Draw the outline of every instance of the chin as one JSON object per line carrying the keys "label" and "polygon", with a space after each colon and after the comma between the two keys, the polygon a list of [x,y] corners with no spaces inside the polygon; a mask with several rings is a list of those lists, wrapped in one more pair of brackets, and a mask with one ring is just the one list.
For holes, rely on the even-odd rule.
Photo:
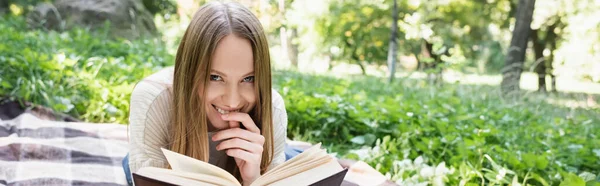
{"label": "chin", "polygon": [[209,118],[209,125],[212,125],[212,127],[218,130],[221,130],[229,128],[229,124],[228,122],[216,117],[214,118]]}

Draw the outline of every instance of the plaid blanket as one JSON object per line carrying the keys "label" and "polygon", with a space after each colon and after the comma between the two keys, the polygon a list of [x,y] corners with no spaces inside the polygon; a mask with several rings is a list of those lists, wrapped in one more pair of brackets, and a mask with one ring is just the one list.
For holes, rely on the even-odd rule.
{"label": "plaid blanket", "polygon": [[127,184],[121,163],[128,150],[127,133],[127,126],[115,124],[97,124],[77,122],[67,122],[43,120],[29,113],[24,113],[13,119],[9,120],[0,120],[0,185],[99,185],[114,186]]}

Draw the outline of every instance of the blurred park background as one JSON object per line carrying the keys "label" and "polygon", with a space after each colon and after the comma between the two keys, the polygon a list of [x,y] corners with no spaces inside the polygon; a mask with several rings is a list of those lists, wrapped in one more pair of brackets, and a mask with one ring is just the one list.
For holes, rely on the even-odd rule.
{"label": "blurred park background", "polygon": [[[321,143],[338,157],[365,161],[392,180],[401,185],[600,185],[600,23],[600,0],[283,0],[238,0],[256,14],[264,26],[271,48],[274,88],[284,96],[288,115],[288,138]],[[177,47],[193,13],[206,0],[0,0],[0,95],[3,101],[16,100],[43,106],[87,122],[128,123],[129,97],[135,83],[162,68],[173,65]]]}

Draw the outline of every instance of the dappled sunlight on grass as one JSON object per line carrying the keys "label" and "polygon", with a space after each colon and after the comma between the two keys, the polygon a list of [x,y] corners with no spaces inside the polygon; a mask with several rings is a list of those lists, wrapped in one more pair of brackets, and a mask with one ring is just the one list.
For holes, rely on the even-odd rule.
{"label": "dappled sunlight on grass", "polygon": [[559,97],[554,98],[552,97],[547,99],[548,103],[559,106],[564,106],[570,108],[592,109],[600,109],[600,105],[597,103],[597,99],[596,99],[591,95],[586,98],[579,99],[575,98],[570,99],[564,98],[557,98]]}

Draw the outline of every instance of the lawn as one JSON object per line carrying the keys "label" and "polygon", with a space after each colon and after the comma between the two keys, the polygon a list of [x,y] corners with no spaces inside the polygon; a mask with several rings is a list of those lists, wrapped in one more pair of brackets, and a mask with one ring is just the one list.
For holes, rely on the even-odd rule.
{"label": "lawn", "polygon": [[[340,157],[365,161],[396,182],[403,184],[420,184],[476,185],[528,183],[534,185],[577,185],[586,182],[597,185],[600,178],[600,110],[596,108],[576,108],[553,103],[552,100],[573,100],[582,97],[574,92],[548,96],[529,93],[517,100],[503,100],[497,86],[448,83],[441,86],[432,86],[422,79],[400,78],[390,84],[380,77],[347,75],[341,76],[302,73],[294,71],[275,70],[273,87],[284,96],[289,121],[288,138],[313,142],[323,142],[330,152]],[[91,33],[84,28],[62,33],[43,31],[27,31],[22,18],[0,18],[0,94],[13,99],[20,99],[46,106],[89,122],[104,122],[127,123],[130,93],[134,85],[142,78],[173,63],[171,48],[162,39],[150,39],[133,41],[108,39],[105,31]]]}

